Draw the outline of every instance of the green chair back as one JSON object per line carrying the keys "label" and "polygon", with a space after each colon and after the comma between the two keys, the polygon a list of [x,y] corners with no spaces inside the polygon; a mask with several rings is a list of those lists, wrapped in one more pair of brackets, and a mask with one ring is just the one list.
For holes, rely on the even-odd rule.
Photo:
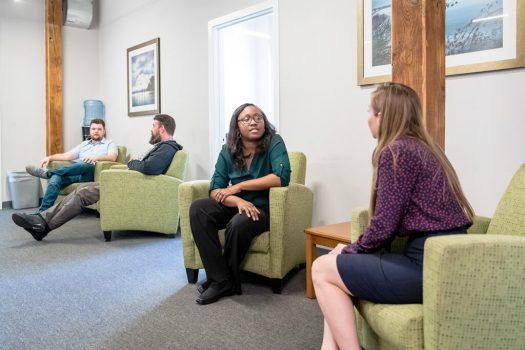
{"label": "green chair back", "polygon": [[496,210],[487,230],[487,234],[501,234],[525,236],[525,164],[522,164],[513,177],[497,207]]}
{"label": "green chair back", "polygon": [[129,156],[127,153],[127,147],[120,145],[118,147],[118,155],[116,161],[117,162],[124,164],[128,164],[127,163],[129,160]]}
{"label": "green chair back", "polygon": [[301,152],[289,152],[288,154],[290,162],[291,168],[291,177],[290,182],[305,185],[306,168],[307,162],[305,154]]}
{"label": "green chair back", "polygon": [[170,166],[165,174],[169,176],[179,178],[177,179],[185,180],[188,162],[188,152],[181,150],[177,151],[174,157]]}

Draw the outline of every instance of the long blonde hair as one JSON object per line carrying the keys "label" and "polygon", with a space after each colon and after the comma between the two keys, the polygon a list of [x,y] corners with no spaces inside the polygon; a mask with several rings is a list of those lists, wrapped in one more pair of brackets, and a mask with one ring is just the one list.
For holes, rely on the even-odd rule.
{"label": "long blonde hair", "polygon": [[447,184],[468,218],[472,221],[474,217],[474,212],[463,192],[457,174],[441,148],[434,141],[422,125],[422,110],[420,100],[416,92],[409,87],[399,83],[387,83],[378,87],[371,95],[371,107],[375,117],[381,117],[377,137],[378,141],[372,156],[373,171],[372,186],[370,202],[370,218],[373,216],[377,194],[377,174],[380,155],[384,150],[392,152],[395,164],[396,156],[391,147],[392,143],[400,138],[405,137],[417,139],[426,146],[441,166],[445,174]]}

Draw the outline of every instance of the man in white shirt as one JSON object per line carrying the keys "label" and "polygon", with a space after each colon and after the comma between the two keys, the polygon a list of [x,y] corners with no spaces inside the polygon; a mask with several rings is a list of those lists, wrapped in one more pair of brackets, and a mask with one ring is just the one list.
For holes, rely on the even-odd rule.
{"label": "man in white shirt", "polygon": [[[41,212],[51,207],[54,203],[61,189],[69,184],[79,182],[89,182],[94,180],[95,163],[98,161],[116,161],[118,154],[118,147],[110,140],[105,139],[105,124],[104,120],[98,119],[92,119],[90,125],[90,139],[83,142],[68,152],[50,155],[44,158],[41,162],[40,167],[30,165],[26,166],[26,171],[31,175],[45,179],[50,179],[40,207],[38,211]],[[53,169],[46,169],[49,162],[56,160],[69,160],[75,162],[71,165]]]}
{"label": "man in white shirt", "polygon": [[[93,182],[88,182],[79,186],[59,203],[44,211],[36,214],[13,213],[12,218],[15,224],[23,228],[31,234],[35,240],[40,241],[51,231],[59,227],[80,214],[85,206],[95,203],[100,199],[100,184]],[[155,116],[152,125],[150,142],[153,146],[145,153],[137,159],[133,159],[128,162],[128,169],[137,171],[146,175],[155,175],[166,174],[177,151],[181,150],[183,147],[172,138],[176,128],[175,120],[171,116],[164,114],[160,114]]]}

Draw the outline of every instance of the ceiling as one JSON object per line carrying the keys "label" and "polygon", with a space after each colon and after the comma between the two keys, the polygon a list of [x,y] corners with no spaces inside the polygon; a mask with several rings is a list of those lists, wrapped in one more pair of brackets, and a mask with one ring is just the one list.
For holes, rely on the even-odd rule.
{"label": "ceiling", "polygon": [[0,0],[0,17],[5,18],[21,19],[39,21],[44,21],[45,9],[45,0]]}

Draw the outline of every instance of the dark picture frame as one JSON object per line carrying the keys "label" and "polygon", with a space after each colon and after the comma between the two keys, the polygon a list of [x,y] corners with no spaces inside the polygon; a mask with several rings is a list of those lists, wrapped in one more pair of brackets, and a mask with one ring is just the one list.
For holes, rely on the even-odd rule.
{"label": "dark picture frame", "polygon": [[161,112],[160,95],[160,39],[156,38],[127,49],[127,88],[128,116],[139,116],[159,114]]}

